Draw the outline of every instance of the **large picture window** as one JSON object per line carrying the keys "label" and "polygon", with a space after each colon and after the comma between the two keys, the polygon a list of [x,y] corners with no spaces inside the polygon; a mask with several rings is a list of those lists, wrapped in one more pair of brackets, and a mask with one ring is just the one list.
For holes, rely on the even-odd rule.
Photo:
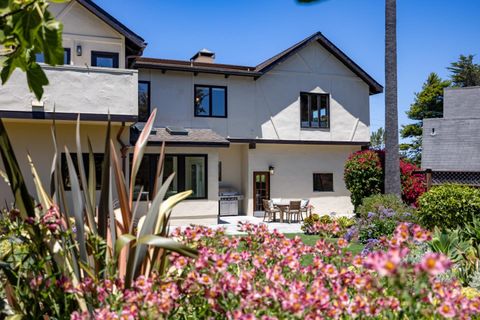
{"label": "large picture window", "polygon": [[[173,154],[165,156],[164,169],[164,182],[174,171],[176,174],[167,192],[167,197],[180,192],[188,190],[192,190],[192,195],[187,199],[205,199],[208,197],[207,188],[207,155]],[[152,199],[152,193],[155,182],[155,178],[159,154],[145,154],[142,160],[139,171],[136,178],[134,193],[137,198],[143,185],[143,190],[141,198],[143,200]],[[133,158],[132,154],[130,164]]]}
{"label": "large picture window", "polygon": [[330,113],[329,98],[329,94],[308,93],[302,92],[300,96],[301,128],[330,128]]}
{"label": "large picture window", "polygon": [[333,184],[333,174],[331,173],[313,173],[313,191],[316,192],[332,192],[334,191]]}
{"label": "large picture window", "polygon": [[[71,61],[71,53],[70,48],[64,48],[64,65],[69,65]],[[38,63],[45,63],[45,57],[43,53],[36,53],[35,55],[37,64]]]}
{"label": "large picture window", "polygon": [[119,53],[109,52],[92,51],[91,54],[91,65],[94,66],[98,67],[115,68],[119,68]]}
{"label": "large picture window", "polygon": [[220,86],[195,85],[194,89],[195,93],[194,103],[195,111],[195,116],[200,117],[227,117],[227,88]]}
{"label": "large picture window", "polygon": [[[102,164],[104,157],[104,153],[95,153],[94,156],[95,167],[96,183],[96,190],[100,190],[101,186],[101,180]],[[62,152],[61,157],[61,169],[64,186],[66,190],[71,190],[71,181],[68,169],[68,165],[66,159],[66,154]],[[85,173],[88,180],[89,174],[89,153],[83,153],[82,155]],[[77,174],[79,173],[78,168],[78,162],[76,153],[70,153]],[[78,176],[79,181],[80,183],[80,176]]]}
{"label": "large picture window", "polygon": [[138,121],[142,122],[146,122],[148,119],[150,115],[150,82],[148,81],[139,81],[138,86]]}

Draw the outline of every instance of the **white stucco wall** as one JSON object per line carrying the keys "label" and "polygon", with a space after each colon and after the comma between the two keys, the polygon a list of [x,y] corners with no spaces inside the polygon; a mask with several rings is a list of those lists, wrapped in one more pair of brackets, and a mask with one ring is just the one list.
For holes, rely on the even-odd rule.
{"label": "white stucco wall", "polygon": [[44,65],[43,67],[49,80],[49,85],[44,87],[44,94],[42,98],[43,107],[32,107],[32,103],[37,104],[35,96],[29,91],[25,74],[18,70],[14,72],[8,82],[0,88],[0,110],[11,111],[24,111],[28,112],[37,111],[53,112],[55,107],[55,112],[78,113],[138,115],[138,72],[133,70],[102,68],[91,68],[72,66],[62,66],[52,67]]}
{"label": "white stucco wall", "polygon": [[[270,176],[270,197],[291,200],[310,199],[314,208],[313,213],[326,214],[334,212],[338,214],[348,214],[353,212],[353,207],[350,200],[350,192],[346,189],[343,177],[344,164],[349,154],[360,149],[359,147],[341,146],[270,145],[264,144],[257,144],[256,149],[248,149],[248,181],[246,185],[247,207],[246,213],[249,215],[253,214],[253,171],[268,171],[269,166],[275,167],[274,174]],[[334,192],[313,192],[313,173],[333,173],[334,183]]]}
{"label": "white stucco wall", "polygon": [[[237,138],[254,138],[289,140],[364,141],[369,141],[369,89],[367,85],[321,46],[316,42],[311,44],[267,73],[256,81],[252,78],[231,76],[226,78],[222,75],[199,74],[195,77],[192,73],[151,70],[140,69],[139,80],[151,81],[151,105],[159,110],[156,126],[179,126],[197,128],[210,128],[226,137]],[[330,107],[331,129],[300,129],[300,112],[299,95],[302,91],[327,93],[331,94]],[[194,84],[227,86],[228,94],[228,118],[208,118],[194,117]]]}
{"label": "white stucco wall", "polygon": [[[119,53],[119,68],[125,67],[125,41],[124,36],[117,32],[96,16],[75,1],[62,3],[52,3],[49,8],[58,20],[62,21],[63,25],[63,42],[64,48],[70,48],[71,52],[71,64],[80,66],[91,65],[91,51],[99,51]],[[82,55],[77,57],[76,48],[79,44],[82,48]]]}

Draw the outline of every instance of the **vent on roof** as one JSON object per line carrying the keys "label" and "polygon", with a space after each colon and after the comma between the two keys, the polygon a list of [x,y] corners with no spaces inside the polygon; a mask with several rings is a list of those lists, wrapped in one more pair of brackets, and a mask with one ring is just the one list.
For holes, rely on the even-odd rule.
{"label": "vent on roof", "polygon": [[207,49],[202,49],[193,56],[190,60],[190,61],[194,62],[213,63],[214,63],[215,55],[215,53],[210,51]]}
{"label": "vent on roof", "polygon": [[185,128],[181,127],[166,127],[166,131],[171,135],[188,135],[188,131]]}

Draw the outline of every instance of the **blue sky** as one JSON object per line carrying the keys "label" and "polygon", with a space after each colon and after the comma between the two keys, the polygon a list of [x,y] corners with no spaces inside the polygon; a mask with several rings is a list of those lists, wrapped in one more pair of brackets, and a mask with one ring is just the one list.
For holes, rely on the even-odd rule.
{"label": "blue sky", "polygon": [[[331,0],[313,5],[300,5],[294,0],[96,0],[94,1],[141,36],[149,43],[144,56],[175,59],[188,59],[202,47],[216,52],[216,62],[246,65],[255,65],[319,30],[378,81],[384,85],[384,0]],[[433,71],[444,77],[448,76],[447,66],[462,54],[478,54],[480,50],[480,20],[478,16],[480,9],[480,0],[398,0],[398,45],[399,119],[400,125],[410,123],[405,113],[429,73]],[[384,95],[371,96],[371,125],[373,131],[384,124]],[[476,61],[480,63],[480,54]]]}

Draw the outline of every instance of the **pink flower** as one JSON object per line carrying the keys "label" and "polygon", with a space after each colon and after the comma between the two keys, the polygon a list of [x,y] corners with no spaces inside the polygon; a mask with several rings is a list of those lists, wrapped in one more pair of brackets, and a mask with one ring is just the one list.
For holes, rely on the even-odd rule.
{"label": "pink flower", "polygon": [[443,317],[448,318],[452,318],[456,316],[456,312],[454,307],[449,303],[447,302],[445,302],[440,305],[437,310]]}
{"label": "pink flower", "polygon": [[451,266],[451,262],[445,255],[437,253],[427,253],[423,258],[420,264],[420,269],[425,272],[433,276],[443,273],[448,270]]}

